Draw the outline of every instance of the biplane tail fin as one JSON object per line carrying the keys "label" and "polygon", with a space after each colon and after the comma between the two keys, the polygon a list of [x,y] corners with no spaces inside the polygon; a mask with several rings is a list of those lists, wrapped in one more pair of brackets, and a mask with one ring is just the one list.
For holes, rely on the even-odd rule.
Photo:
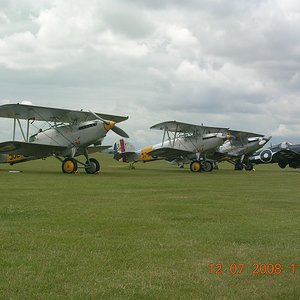
{"label": "biplane tail fin", "polygon": [[127,142],[123,139],[121,139],[115,143],[114,146],[114,159],[125,162],[132,162],[136,161],[136,157],[137,155],[136,150],[132,144],[128,142]]}

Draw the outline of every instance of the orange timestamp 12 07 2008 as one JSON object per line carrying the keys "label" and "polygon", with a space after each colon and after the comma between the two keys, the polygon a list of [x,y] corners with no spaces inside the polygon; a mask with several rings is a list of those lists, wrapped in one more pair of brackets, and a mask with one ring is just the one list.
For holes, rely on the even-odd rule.
{"label": "orange timestamp 12 07 2008", "polygon": [[289,272],[294,274],[298,271],[300,275],[300,264],[293,263],[288,266],[284,268],[282,264],[278,263],[256,263],[252,264],[250,271],[248,267],[243,263],[232,263],[226,266],[220,263],[210,263],[209,266],[209,274],[213,274],[217,275],[228,274],[234,275],[238,274],[242,274],[244,272],[250,273],[253,275],[279,275],[283,272]]}

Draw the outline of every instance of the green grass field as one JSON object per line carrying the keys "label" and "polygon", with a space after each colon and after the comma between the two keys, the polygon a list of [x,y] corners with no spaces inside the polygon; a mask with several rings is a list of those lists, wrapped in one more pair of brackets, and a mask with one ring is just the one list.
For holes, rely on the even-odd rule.
{"label": "green grass field", "polygon": [[[289,169],[282,170],[276,166],[257,166],[255,172],[233,171],[232,165],[220,164],[220,170],[209,173],[192,174],[187,167],[181,170],[164,162],[137,164],[135,170],[129,170],[128,165],[116,162],[108,155],[98,154],[102,169],[101,175],[87,175],[82,169],[79,175],[62,175],[60,163],[54,159],[41,160],[12,166],[0,165],[0,275],[0,299],[300,299],[300,183],[300,175],[297,170]],[[21,173],[8,173],[11,169],[24,171]]]}

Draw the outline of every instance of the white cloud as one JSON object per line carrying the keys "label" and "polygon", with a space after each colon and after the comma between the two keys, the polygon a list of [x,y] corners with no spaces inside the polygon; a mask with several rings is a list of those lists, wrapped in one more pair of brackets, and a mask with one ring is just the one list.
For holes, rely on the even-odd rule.
{"label": "white cloud", "polygon": [[279,124],[278,128],[276,128],[272,133],[271,132],[272,136],[276,136],[285,137],[288,139],[295,136],[295,131],[300,131],[300,125],[297,124],[297,125],[292,124],[292,125]]}
{"label": "white cloud", "polygon": [[166,29],[166,36],[170,38],[171,42],[174,47],[182,47],[197,46],[198,42],[198,40],[197,39],[189,29],[181,27],[175,24],[173,24],[167,28]]}
{"label": "white cloud", "polygon": [[171,119],[239,128],[267,133],[282,134],[284,128],[300,140],[300,134],[297,127],[300,109],[297,103],[299,98],[300,37],[298,31],[300,24],[300,6],[297,0],[277,1],[266,0],[246,1],[241,0],[231,1],[150,1],[114,0],[110,1],[56,0],[41,1],[25,0],[13,0],[4,2],[0,16],[0,80],[1,98],[17,102],[21,99],[27,99],[37,105],[92,109],[109,113],[129,114],[131,119],[122,125],[137,142],[158,137],[147,129],[154,123]]}
{"label": "white cloud", "polygon": [[11,23],[8,17],[2,12],[0,12],[0,24],[3,25],[7,25]]}

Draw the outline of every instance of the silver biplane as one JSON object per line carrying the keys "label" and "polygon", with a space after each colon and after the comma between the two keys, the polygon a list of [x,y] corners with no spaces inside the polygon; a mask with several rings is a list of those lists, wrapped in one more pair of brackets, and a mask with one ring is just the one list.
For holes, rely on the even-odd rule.
{"label": "silver biplane", "polygon": [[[123,130],[116,126],[117,123],[127,120],[128,117],[104,114],[80,110],[81,111],[19,104],[8,104],[0,106],[0,117],[13,119],[13,140],[0,143],[0,162],[13,164],[21,162],[53,156],[62,162],[62,171],[65,173],[75,173],[80,165],[89,174],[97,173],[100,169],[100,163],[95,159],[88,156],[92,153],[101,151],[111,146],[102,146],[102,142],[108,131],[111,130],[123,137],[129,137]],[[24,141],[16,141],[16,133],[18,127],[19,128]],[[46,129],[39,128],[36,124],[40,125],[39,121],[47,122],[48,126]],[[86,159],[84,163],[74,158],[80,155],[84,155]],[[32,126],[36,127],[37,132],[31,136],[29,133]],[[26,129],[24,130],[24,121],[22,125],[22,120],[26,120]]]}
{"label": "silver biplane", "polygon": [[242,131],[230,130],[228,132],[232,138],[226,141],[212,154],[207,157],[216,163],[222,161],[228,161],[234,165],[235,170],[243,170],[245,167],[245,170],[249,171],[253,169],[253,163],[249,159],[252,154],[256,151],[261,148],[272,138],[271,136],[267,137],[263,135],[255,133]]}
{"label": "silver biplane", "polygon": [[206,159],[208,156],[213,154],[219,146],[223,144],[225,140],[230,139],[230,135],[228,133],[228,128],[217,127],[213,127],[183,123],[175,121],[169,121],[153,125],[150,129],[163,130],[163,137],[161,143],[143,148],[141,150],[135,151],[132,145],[124,141],[123,139],[116,143],[114,147],[115,152],[114,159],[133,163],[140,161],[145,162],[164,159],[170,162],[175,162],[182,165],[185,164],[190,164],[190,170],[193,172],[198,172],[202,170],[207,171],[212,171],[213,165],[210,161]]}

